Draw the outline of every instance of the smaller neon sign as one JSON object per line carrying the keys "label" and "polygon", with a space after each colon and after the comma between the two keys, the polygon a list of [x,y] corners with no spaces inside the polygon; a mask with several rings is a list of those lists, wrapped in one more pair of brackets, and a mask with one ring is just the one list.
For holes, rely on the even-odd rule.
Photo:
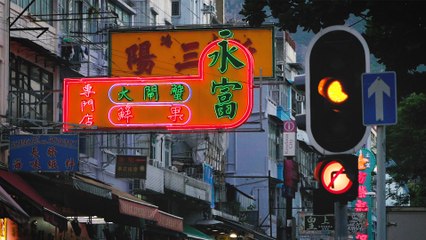
{"label": "smaller neon sign", "polygon": [[237,41],[232,40],[233,34],[230,30],[221,30],[218,35],[222,38],[208,44],[201,53],[198,63],[198,74],[185,76],[139,77],[92,78],[70,79],[64,79],[64,94],[63,111],[64,131],[100,129],[104,130],[125,129],[158,129],[179,130],[236,128],[245,122],[251,113],[253,105],[253,58],[249,50]]}

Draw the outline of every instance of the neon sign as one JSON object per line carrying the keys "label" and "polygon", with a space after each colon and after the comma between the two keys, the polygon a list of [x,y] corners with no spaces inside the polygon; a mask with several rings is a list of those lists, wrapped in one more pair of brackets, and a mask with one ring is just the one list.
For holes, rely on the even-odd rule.
{"label": "neon sign", "polygon": [[64,80],[64,92],[63,111],[64,131],[87,130],[142,129],[192,130],[197,129],[223,129],[236,128],[245,122],[251,114],[253,103],[253,68],[254,60],[249,50],[237,41],[231,39],[234,34],[229,30],[222,30],[218,32],[221,38],[208,44],[201,53],[198,63],[198,74],[185,76],[143,77],[85,78]]}

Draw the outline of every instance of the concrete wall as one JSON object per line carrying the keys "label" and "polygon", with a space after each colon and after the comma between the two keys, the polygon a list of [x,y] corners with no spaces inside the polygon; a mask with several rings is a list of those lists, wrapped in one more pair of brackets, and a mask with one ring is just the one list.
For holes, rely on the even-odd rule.
{"label": "concrete wall", "polygon": [[426,208],[404,207],[387,207],[387,240],[398,240],[403,239],[418,240],[422,240],[426,238]]}

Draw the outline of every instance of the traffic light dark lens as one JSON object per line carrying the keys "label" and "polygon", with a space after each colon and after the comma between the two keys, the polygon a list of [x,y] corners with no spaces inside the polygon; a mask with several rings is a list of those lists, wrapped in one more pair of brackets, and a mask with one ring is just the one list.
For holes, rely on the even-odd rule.
{"label": "traffic light dark lens", "polygon": [[319,94],[325,98],[330,102],[334,104],[340,104],[344,102],[348,99],[348,94],[346,93],[340,80],[331,78],[332,77],[328,77],[321,79],[321,80],[318,85],[318,90]]}

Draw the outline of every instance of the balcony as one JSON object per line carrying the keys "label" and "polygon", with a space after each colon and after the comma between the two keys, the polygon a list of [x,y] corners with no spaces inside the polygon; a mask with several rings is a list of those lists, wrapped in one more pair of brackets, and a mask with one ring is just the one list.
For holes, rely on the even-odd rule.
{"label": "balcony", "polygon": [[183,173],[179,173],[179,172],[167,169],[162,169],[164,172],[164,185],[165,189],[171,190],[194,198],[209,202],[211,202],[211,188],[209,184],[204,182],[187,176]]}

